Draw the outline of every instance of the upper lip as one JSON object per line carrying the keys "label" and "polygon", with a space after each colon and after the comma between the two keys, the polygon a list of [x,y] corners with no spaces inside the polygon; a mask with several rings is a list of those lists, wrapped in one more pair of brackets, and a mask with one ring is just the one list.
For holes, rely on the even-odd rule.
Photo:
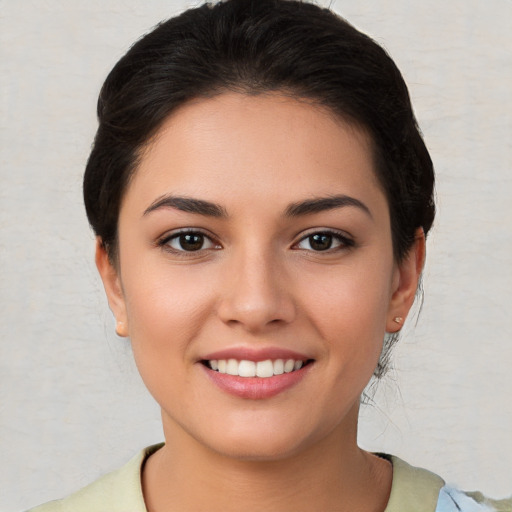
{"label": "upper lip", "polygon": [[210,353],[201,358],[201,360],[223,360],[234,359],[239,361],[242,360],[247,360],[256,362],[260,361],[281,359],[286,360],[292,359],[297,361],[300,360],[305,362],[311,358],[304,354],[294,351],[278,347],[261,348],[257,349],[245,347],[232,347]]}

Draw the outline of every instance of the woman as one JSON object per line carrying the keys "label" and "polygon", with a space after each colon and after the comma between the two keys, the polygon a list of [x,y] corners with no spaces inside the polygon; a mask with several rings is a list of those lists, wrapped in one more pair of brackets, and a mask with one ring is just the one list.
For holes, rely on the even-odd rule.
{"label": "woman", "polygon": [[191,10],[161,25],[134,45],[112,70],[103,87],[98,104],[99,127],[83,181],[87,216],[97,236],[96,261],[120,336],[129,337],[141,376],[161,408],[166,444],[145,449],[125,467],[69,497],[33,510],[128,510],[132,511],[203,510],[338,510],[393,511],[510,510],[510,506],[446,487],[442,479],[390,455],[372,454],[358,448],[356,436],[360,398],[371,377],[385,374],[389,352],[413,304],[425,258],[425,240],[434,219],[433,166],[417,127],[404,81],[394,63],[378,45],[330,12],[309,4],[289,1],[235,0]]}

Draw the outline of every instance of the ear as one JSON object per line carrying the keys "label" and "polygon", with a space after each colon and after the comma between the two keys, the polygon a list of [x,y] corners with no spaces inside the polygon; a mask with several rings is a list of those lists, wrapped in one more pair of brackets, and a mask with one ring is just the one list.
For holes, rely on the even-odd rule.
{"label": "ear", "polygon": [[110,260],[104,245],[100,237],[96,237],[96,248],[95,257],[96,265],[102,280],[110,308],[116,320],[116,333],[123,338],[129,335],[127,314],[126,309],[126,305],[119,275],[117,270]]}
{"label": "ear", "polygon": [[425,259],[425,236],[422,228],[417,228],[415,235],[415,242],[401,262],[397,265],[393,279],[392,295],[389,307],[388,316],[386,326],[386,332],[393,333],[399,331],[402,327],[406,317],[414,301]]}

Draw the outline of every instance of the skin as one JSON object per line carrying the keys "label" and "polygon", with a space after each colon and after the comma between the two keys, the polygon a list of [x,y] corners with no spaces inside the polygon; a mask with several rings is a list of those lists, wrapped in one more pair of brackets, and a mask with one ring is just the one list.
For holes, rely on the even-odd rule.
{"label": "skin", "polygon": [[[391,464],[357,447],[357,420],[360,396],[377,364],[385,333],[400,329],[394,318],[405,318],[413,302],[424,259],[424,239],[421,229],[411,250],[399,265],[393,257],[388,202],[375,176],[368,136],[320,107],[277,94],[250,96],[227,92],[213,98],[193,100],[171,115],[147,148],[122,202],[119,220],[119,262],[113,266],[98,239],[96,259],[120,335],[130,336],[136,363],[147,387],[161,407],[166,445],[149,458],[143,471],[143,489],[148,510],[347,510],[384,511],[389,496],[392,474]],[[278,347],[298,351],[314,361],[302,381],[270,399],[252,400],[233,396],[213,385],[200,361],[207,353],[233,347],[265,348]],[[167,195],[198,199],[218,204],[225,216],[202,215],[155,203]],[[361,202],[294,216],[287,215],[291,204],[334,196],[347,196]],[[199,251],[184,251],[174,234],[187,227],[208,235]],[[317,251],[309,235],[335,230],[332,249]]]}

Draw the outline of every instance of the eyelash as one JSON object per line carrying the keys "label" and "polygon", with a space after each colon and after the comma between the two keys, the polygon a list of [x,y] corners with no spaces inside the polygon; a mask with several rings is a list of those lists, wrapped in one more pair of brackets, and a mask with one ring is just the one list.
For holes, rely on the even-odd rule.
{"label": "eyelash", "polygon": [[[196,253],[200,254],[204,251],[213,250],[222,248],[220,244],[210,235],[198,229],[192,228],[188,229],[183,229],[164,236],[158,240],[156,245],[167,251],[180,256],[192,255]],[[355,246],[354,240],[342,232],[330,229],[312,231],[304,236],[297,242],[292,245],[292,249],[297,250],[302,250],[317,253],[331,253],[349,249]],[[195,235],[201,237],[201,247],[196,249],[188,250],[184,249],[180,242],[181,249],[174,248],[170,244],[171,241],[177,240],[188,235]],[[337,241],[338,245],[334,247],[328,247],[324,249],[314,250],[311,246],[312,236],[326,236],[330,238],[331,245]],[[309,239],[309,244],[311,248],[309,249],[299,247],[299,245]],[[211,247],[203,247],[206,240],[210,243]]]}
{"label": "eyelash", "polygon": [[[194,253],[201,254],[204,250],[220,249],[221,247],[219,243],[215,241],[213,237],[198,229],[191,228],[189,229],[183,229],[164,236],[158,240],[156,245],[169,252],[177,255],[186,257],[187,255],[196,254]],[[197,249],[193,250],[178,249],[171,246],[170,242],[178,239],[187,235],[194,235],[202,237],[202,246],[207,240],[212,246],[207,248],[201,247]]]}
{"label": "eyelash", "polygon": [[[321,229],[312,231],[301,238],[298,242],[294,244],[292,248],[296,248],[296,250],[304,250],[316,253],[331,253],[346,250],[355,247],[355,241],[346,234],[346,233],[330,229]],[[335,247],[329,247],[323,250],[303,249],[297,246],[310,238],[310,248],[311,246],[311,238],[319,235],[327,235],[328,237],[332,237],[332,242],[338,242],[339,245]]]}

